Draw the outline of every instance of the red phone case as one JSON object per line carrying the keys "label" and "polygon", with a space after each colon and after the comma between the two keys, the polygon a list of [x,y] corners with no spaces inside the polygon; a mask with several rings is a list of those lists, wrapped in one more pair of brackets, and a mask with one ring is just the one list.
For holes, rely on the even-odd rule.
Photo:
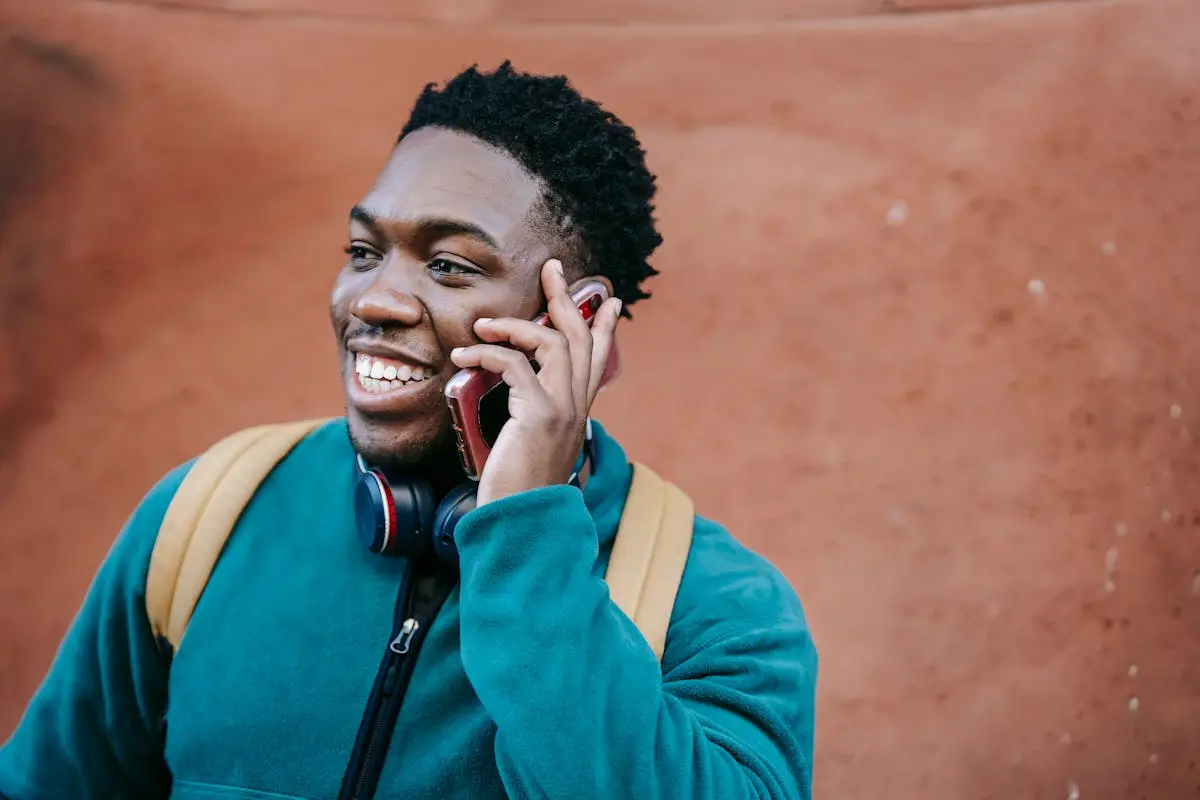
{"label": "red phone case", "polygon": [[[502,382],[501,376],[480,368],[468,368],[460,371],[449,380],[444,390],[456,435],[459,454],[465,472],[470,479],[479,480],[491,449],[481,431],[480,406],[483,397]],[[605,285],[597,281],[588,281],[571,296],[584,319],[590,324],[596,312],[609,295]],[[615,342],[601,380],[601,387],[605,386],[620,374],[620,355]],[[543,313],[532,321],[547,327],[550,323],[549,313]]]}

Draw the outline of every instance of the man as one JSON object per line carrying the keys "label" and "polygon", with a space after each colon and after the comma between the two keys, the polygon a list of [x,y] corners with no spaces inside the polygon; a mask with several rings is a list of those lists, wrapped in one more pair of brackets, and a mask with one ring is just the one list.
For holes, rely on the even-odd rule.
{"label": "man", "polygon": [[[380,177],[350,214],[348,260],[335,281],[330,307],[346,396],[346,416],[309,434],[268,476],[245,510],[191,619],[186,646],[173,657],[158,647],[145,610],[147,565],[165,509],[192,464],[176,468],[148,493],[111,549],[44,682],[0,756],[0,794],[12,798],[638,797],[689,798],[809,798],[817,659],[800,604],[784,577],[713,522],[698,517],[661,664],[631,621],[612,604],[602,573],[630,484],[631,468],[620,446],[588,417],[619,317],[646,295],[647,259],[660,242],[652,216],[653,179],[633,131],[560,79],[517,73],[507,62],[491,74],[469,69],[441,88],[425,87]],[[369,552],[355,540],[354,484],[368,464],[392,475],[421,475],[441,497],[463,482],[442,389],[459,369],[470,365],[501,374],[510,388],[509,414],[478,484],[477,507],[456,524],[457,588],[443,598],[409,674],[382,667],[412,641],[395,634],[396,593],[408,563]],[[614,292],[587,328],[567,292],[585,276],[599,276]],[[528,322],[548,305],[554,330]],[[378,709],[399,708],[394,724]],[[586,481],[572,480],[582,458]]]}

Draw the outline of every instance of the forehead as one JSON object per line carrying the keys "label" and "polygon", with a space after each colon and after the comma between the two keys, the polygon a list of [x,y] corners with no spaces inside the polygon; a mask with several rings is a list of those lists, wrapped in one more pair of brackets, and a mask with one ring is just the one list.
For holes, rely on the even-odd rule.
{"label": "forehead", "polygon": [[531,224],[531,212],[541,196],[540,185],[512,156],[469,135],[445,129],[432,127],[420,129],[406,136],[394,149],[387,163],[359,205],[378,220],[396,223],[418,223],[424,219],[459,220],[484,228],[501,246],[525,235]]}

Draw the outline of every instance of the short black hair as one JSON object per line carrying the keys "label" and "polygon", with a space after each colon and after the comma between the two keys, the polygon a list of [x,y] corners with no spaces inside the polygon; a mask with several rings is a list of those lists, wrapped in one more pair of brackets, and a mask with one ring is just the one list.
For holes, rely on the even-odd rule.
{"label": "short black hair", "polygon": [[427,125],[461,131],[508,152],[546,187],[545,202],[554,222],[575,242],[583,273],[607,276],[623,305],[623,315],[629,316],[628,306],[648,296],[641,283],[659,273],[646,261],[662,240],[654,221],[655,176],[647,169],[644,151],[632,128],[595,102],[580,95],[565,76],[547,76],[518,72],[507,59],[492,73],[481,73],[474,64],[437,89],[434,83],[426,84],[397,140]]}

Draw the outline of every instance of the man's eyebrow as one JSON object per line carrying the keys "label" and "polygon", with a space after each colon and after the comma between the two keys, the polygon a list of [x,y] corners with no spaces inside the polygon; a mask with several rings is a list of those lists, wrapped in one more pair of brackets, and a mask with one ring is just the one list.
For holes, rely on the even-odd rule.
{"label": "man's eyebrow", "polygon": [[[464,220],[449,218],[423,218],[415,221],[412,225],[421,236],[443,237],[454,235],[466,235],[477,239],[496,251],[500,249],[496,239],[482,227]],[[350,218],[378,231],[380,227],[378,219],[370,212],[357,204],[350,210]]]}
{"label": "man's eyebrow", "polygon": [[350,211],[349,215],[350,219],[360,222],[374,230],[378,227],[375,217],[369,212],[361,206],[355,205]]}

